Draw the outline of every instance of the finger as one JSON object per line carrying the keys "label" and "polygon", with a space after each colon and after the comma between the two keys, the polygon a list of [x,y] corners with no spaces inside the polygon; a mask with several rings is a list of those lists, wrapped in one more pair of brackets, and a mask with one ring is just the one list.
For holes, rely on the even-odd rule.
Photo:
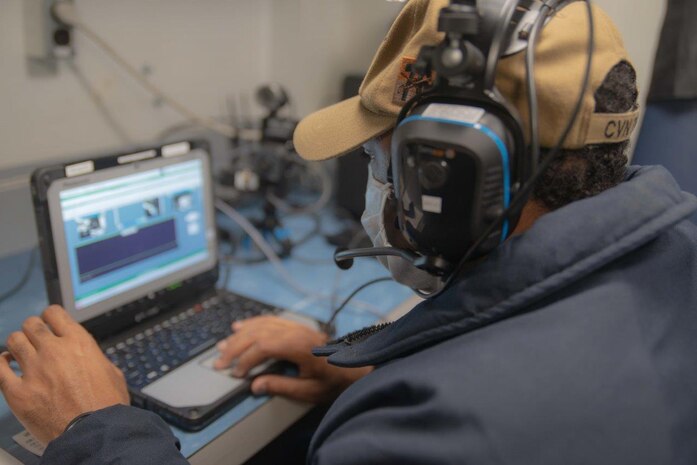
{"label": "finger", "polygon": [[254,342],[254,340],[247,336],[239,335],[237,336],[232,336],[218,345],[218,349],[221,353],[220,357],[214,362],[214,367],[220,369],[228,367],[232,362],[235,359],[242,353],[248,349]]}
{"label": "finger", "polygon": [[249,347],[250,348],[240,355],[237,363],[232,373],[236,377],[245,377],[250,370],[271,358],[272,358],[267,351],[263,349],[261,345],[257,343]]}
{"label": "finger", "polygon": [[25,334],[22,332],[13,332],[8,338],[6,344],[8,350],[13,357],[18,363],[23,372],[27,365],[36,355],[36,350]]}
{"label": "finger", "polygon": [[79,326],[66,310],[57,305],[52,305],[45,309],[41,316],[44,322],[46,322],[57,336],[64,336]]}
{"label": "finger", "polygon": [[29,318],[23,323],[22,330],[32,344],[39,350],[40,346],[50,338],[56,337],[42,319],[34,316]]}
{"label": "finger", "polygon": [[304,379],[278,375],[263,375],[258,377],[252,382],[251,389],[255,395],[278,395],[305,402],[316,403],[323,400],[325,389],[320,381],[313,379]]}
{"label": "finger", "polygon": [[263,328],[268,329],[272,327],[281,327],[288,321],[275,316],[258,316],[243,320],[236,321],[231,324],[233,330],[238,331],[243,330],[250,331]]}
{"label": "finger", "polygon": [[9,362],[11,357],[9,353],[5,352],[0,355],[0,390],[5,397],[11,396],[12,391],[17,388],[21,382],[21,378],[17,376],[9,365]]}

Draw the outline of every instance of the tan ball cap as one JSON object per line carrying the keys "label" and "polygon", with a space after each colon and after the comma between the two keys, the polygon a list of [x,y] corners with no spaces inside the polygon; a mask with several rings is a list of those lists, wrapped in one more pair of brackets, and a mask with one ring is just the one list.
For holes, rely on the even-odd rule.
{"label": "tan ball cap", "polygon": [[[444,37],[437,29],[440,10],[450,4],[450,0],[410,0],[399,14],[375,56],[357,96],[311,114],[301,121],[294,134],[295,148],[306,160],[323,160],[343,155],[356,149],[372,138],[394,127],[401,108],[429,78],[412,73],[410,67],[424,45],[437,45]],[[582,2],[574,2],[557,13],[542,31],[536,51],[536,75],[540,120],[540,142],[543,147],[555,146],[578,98],[587,58],[588,26],[586,8]],[[563,147],[571,150],[591,144],[614,143],[628,140],[639,120],[639,111],[620,114],[595,114],[595,92],[615,65],[623,61],[630,61],[619,33],[607,14],[598,7],[594,7],[595,43],[589,90],[586,94],[580,114]],[[518,110],[526,135],[528,131],[528,109],[525,74],[525,52],[500,60],[495,83],[501,92]]]}

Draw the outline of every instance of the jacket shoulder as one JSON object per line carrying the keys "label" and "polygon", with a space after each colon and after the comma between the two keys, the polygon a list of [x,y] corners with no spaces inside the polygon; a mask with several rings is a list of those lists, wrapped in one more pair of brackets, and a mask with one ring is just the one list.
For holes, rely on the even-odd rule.
{"label": "jacket shoulder", "polygon": [[390,457],[385,463],[589,463],[615,465],[670,463],[676,453],[697,459],[697,445],[690,446],[689,438],[696,433],[697,415],[687,419],[683,412],[697,412],[697,400],[689,392],[697,392],[697,369],[692,361],[697,349],[697,285],[697,227],[685,221],[669,229],[650,243],[587,277],[531,306],[525,313],[447,340],[388,363],[351,387],[334,405],[317,432],[310,453],[315,463],[375,463],[374,457]]}

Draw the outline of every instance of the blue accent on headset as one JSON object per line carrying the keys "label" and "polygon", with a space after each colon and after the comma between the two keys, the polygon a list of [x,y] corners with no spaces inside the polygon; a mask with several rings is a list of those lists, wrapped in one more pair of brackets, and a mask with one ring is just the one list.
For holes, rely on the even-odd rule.
{"label": "blue accent on headset", "polygon": [[[510,182],[509,159],[509,153],[507,147],[497,134],[487,126],[477,123],[470,123],[462,121],[431,117],[426,117],[419,115],[413,115],[404,119],[399,126],[411,121],[430,121],[457,125],[472,128],[480,131],[490,138],[496,145],[502,157],[503,172],[504,208],[508,209],[510,202]],[[509,225],[509,221],[505,220],[502,226],[502,234],[501,243],[503,243],[508,236]]]}

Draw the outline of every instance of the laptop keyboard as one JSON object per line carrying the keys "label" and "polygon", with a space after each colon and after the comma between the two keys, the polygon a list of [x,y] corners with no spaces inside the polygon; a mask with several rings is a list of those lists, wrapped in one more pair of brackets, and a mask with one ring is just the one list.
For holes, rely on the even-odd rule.
{"label": "laptop keyboard", "polygon": [[163,321],[159,321],[137,333],[103,347],[104,352],[113,363],[124,372],[128,385],[139,390],[211,347],[218,341],[232,334],[231,325],[234,321],[271,313],[277,313],[276,309],[266,304],[228,293],[220,293],[201,302]]}

